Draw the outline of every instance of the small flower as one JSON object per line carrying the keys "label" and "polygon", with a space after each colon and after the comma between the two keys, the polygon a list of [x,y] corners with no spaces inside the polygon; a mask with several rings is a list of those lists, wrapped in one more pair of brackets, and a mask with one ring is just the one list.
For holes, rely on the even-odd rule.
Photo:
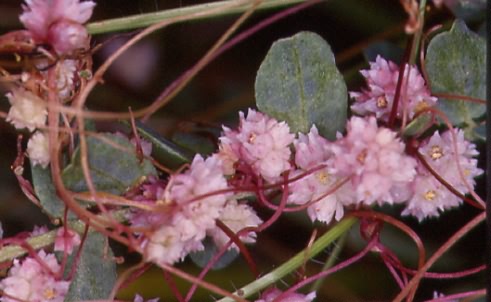
{"label": "small flower", "polygon": [[440,215],[439,211],[443,211],[450,208],[455,207],[460,205],[462,201],[456,196],[445,188],[437,179],[431,175],[417,175],[413,183],[413,196],[407,203],[407,207],[403,210],[402,215],[411,215],[416,217],[420,221],[426,218],[433,217],[437,217]]}
{"label": "small flower", "polygon": [[59,64],[57,66],[57,74],[56,85],[58,90],[58,94],[61,100],[69,99],[74,88],[74,80],[75,74],[77,70],[77,62],[74,60],[64,60]]}
{"label": "small flower", "polygon": [[69,229],[65,230],[66,229],[62,227],[57,231],[55,240],[54,249],[56,251],[62,251],[60,252],[66,251],[70,255],[73,251],[74,246],[79,246],[81,242],[80,236],[75,232]]}
{"label": "small flower", "polygon": [[[475,184],[474,178],[482,174],[483,170],[477,167],[477,160],[473,158],[478,155],[475,145],[465,140],[463,131],[459,129],[455,134],[456,142],[453,141],[453,137],[451,132],[447,131],[442,134],[436,132],[428,139],[422,143],[418,151],[435,172],[458,191],[464,195],[470,192],[460,175],[458,165],[459,163],[466,182],[473,188]],[[432,175],[426,169],[420,162],[417,168],[418,173],[412,185],[414,194],[407,203],[406,209],[402,213],[402,215],[411,215],[417,217],[419,221],[431,217],[438,217],[442,211],[459,206],[463,202],[460,198],[451,192]],[[457,154],[454,149],[454,143],[457,147]]]}
{"label": "small flower", "polygon": [[169,191],[170,199],[179,207],[179,211],[185,218],[193,221],[203,233],[200,237],[204,238],[206,229],[214,227],[216,218],[218,218],[225,205],[229,193],[225,193],[215,194],[214,192],[226,190],[228,185],[222,171],[222,163],[217,156],[212,156],[204,160],[200,155],[196,155],[189,169],[184,173],[174,176],[169,183],[170,188]]}
{"label": "small flower", "polygon": [[[246,227],[256,227],[263,222],[262,221],[251,207],[245,204],[239,204],[236,200],[231,200],[227,204],[218,218],[231,230],[236,233]],[[215,243],[219,248],[224,246],[230,239],[220,228],[216,227],[207,232],[215,242]],[[240,236],[239,238],[242,242],[249,243],[255,243],[257,234],[254,232],[248,232],[248,233]],[[237,244],[232,244],[230,248],[238,249]]]}
{"label": "small flower", "polygon": [[187,255],[185,247],[186,242],[181,238],[180,230],[172,226],[163,226],[153,233],[146,244],[145,251],[145,256],[148,261],[153,261],[157,263],[161,263],[172,264],[183,259]]}
{"label": "small flower", "polygon": [[168,214],[167,218],[162,220],[156,231],[150,236],[145,244],[145,254],[148,260],[160,263],[172,264],[184,258],[190,252],[203,250],[202,240],[206,237],[206,233],[215,227],[215,221],[221,214],[227,200],[228,193],[215,194],[215,192],[227,189],[228,185],[223,173],[221,160],[216,156],[211,156],[205,160],[200,155],[196,155],[190,167],[186,172],[173,176],[169,182],[164,195],[165,200],[174,211]]}
{"label": "small flower", "polygon": [[349,177],[355,191],[357,202],[363,202],[369,205],[376,201],[380,204],[384,202],[392,203],[405,201],[400,199],[406,194],[401,194],[401,189],[413,181],[416,171],[416,161],[411,157],[405,154],[405,146],[396,136],[395,132],[387,128],[378,127],[374,117],[362,118],[353,116],[348,123],[346,137],[339,139],[329,147],[333,153],[331,173],[343,177]]}
{"label": "small flower", "polygon": [[257,302],[274,302],[272,301],[279,302],[312,302],[316,297],[316,293],[312,292],[307,295],[300,294],[296,293],[291,293],[286,296],[280,300],[274,300],[283,293],[280,290],[275,288],[270,288],[272,289],[267,290],[261,295],[261,299],[254,301]]}
{"label": "small flower", "polygon": [[232,131],[228,128],[224,128],[224,134],[220,139],[221,144],[218,156],[226,162],[226,173],[229,174],[234,162],[241,160],[249,165],[258,176],[262,176],[266,181],[271,182],[278,181],[280,174],[292,168],[289,162],[291,153],[289,146],[294,141],[294,135],[290,133],[288,125],[284,122],[279,122],[262,113],[249,109],[247,117],[240,111],[240,125],[238,131]]}
{"label": "small flower", "polygon": [[79,48],[86,48],[88,40],[88,33],[83,25],[91,16],[95,3],[91,1],[67,0],[26,0],[26,5],[22,6],[24,11],[20,16],[20,20],[29,31],[34,39],[38,43],[46,43],[52,45],[55,50],[58,54],[65,54]]}
{"label": "small flower", "polygon": [[44,126],[47,118],[47,111],[45,102],[37,96],[30,92],[22,88],[14,88],[11,92],[6,95],[11,105],[8,115],[6,120],[14,125],[14,127],[18,129],[27,128],[32,132],[35,128]]}
{"label": "small flower", "polygon": [[53,274],[60,270],[60,266],[53,254],[47,254],[42,250],[38,252],[38,256],[44,263],[50,271],[47,271],[35,258],[27,257],[21,262],[17,259],[14,260],[13,265],[6,278],[0,281],[0,288],[6,294],[17,299],[9,298],[5,296],[1,297],[0,301],[5,302],[17,302],[19,298],[24,301],[37,302],[63,302],[69,286],[69,281],[56,280]]}
{"label": "small flower", "polygon": [[30,159],[34,165],[41,165],[44,169],[48,166],[50,162],[49,145],[49,140],[47,136],[43,132],[37,131],[33,135],[28,142],[27,151],[28,155]]}
{"label": "small flower", "polygon": [[308,207],[308,214],[312,221],[317,220],[326,223],[330,223],[334,217],[338,221],[344,216],[344,209],[343,204],[348,204],[352,202],[354,198],[350,184],[345,184],[336,190],[335,187],[337,183],[341,178],[330,173],[330,159],[333,155],[329,148],[331,144],[324,138],[319,135],[315,124],[307,135],[300,133],[299,138],[295,140],[294,144],[295,148],[295,164],[299,169],[290,174],[292,179],[320,166],[324,164],[324,167],[316,170],[298,180],[292,182],[289,186],[290,193],[287,202],[301,205],[309,202],[316,201]]}
{"label": "small flower", "polygon": [[[377,55],[376,62],[370,62],[370,69],[360,71],[367,81],[368,88],[359,92],[350,92],[350,96],[355,99],[355,103],[350,107],[353,111],[361,115],[367,115],[372,114],[383,121],[387,121],[393,106],[399,74],[399,67],[391,61],[388,61]],[[436,104],[437,98],[431,96],[423,78],[415,66],[406,66],[405,71],[405,77],[409,67],[409,74],[408,79],[403,79],[403,84],[401,88],[401,94],[397,112],[397,117],[402,117],[405,108],[410,119],[418,112],[425,108],[430,107]]]}

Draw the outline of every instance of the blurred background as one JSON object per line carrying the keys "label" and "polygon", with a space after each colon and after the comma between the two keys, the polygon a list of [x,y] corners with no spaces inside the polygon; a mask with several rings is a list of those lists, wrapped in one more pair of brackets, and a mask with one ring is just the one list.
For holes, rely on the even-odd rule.
{"label": "blurred background", "polygon": [[[403,28],[408,17],[397,0],[329,0],[311,7],[277,22],[237,45],[219,57],[202,71],[193,81],[166,106],[153,115],[147,124],[160,134],[182,145],[203,153],[212,152],[222,123],[232,127],[238,121],[238,111],[254,106],[254,83],[256,72],[274,40],[291,36],[300,31],[313,31],[322,36],[334,50],[338,67],[343,74],[350,90],[359,90],[363,82],[358,70],[368,67],[368,61],[381,52],[394,60],[399,60],[408,40]],[[97,88],[86,103],[90,110],[126,111],[129,106],[134,110],[147,106],[175,79],[198,61],[235,20],[237,16],[222,17],[176,24],[153,34],[131,49],[115,63],[105,77],[105,84]],[[377,254],[372,253],[361,261],[327,278],[319,292],[317,301],[388,301],[398,293],[399,289]],[[0,151],[0,219],[6,237],[21,231],[31,231],[34,225],[48,224],[46,217],[24,197],[10,168],[16,154],[16,130],[3,121],[0,125],[0,137],[2,144]],[[312,224],[305,213],[285,215],[270,229],[260,235],[258,243],[250,248],[263,274],[281,264],[306,246],[313,230]],[[422,237],[429,254],[441,245],[453,233],[479,212],[464,204],[460,209],[447,212],[438,219],[431,219],[420,224],[413,218],[400,217],[400,208],[394,207],[381,209],[408,224]],[[432,272],[451,272],[471,268],[484,263],[485,232],[482,226],[472,232],[433,267]],[[98,0],[92,20],[94,21],[187,6],[205,2],[186,0]],[[160,270],[153,269],[122,291],[118,298],[132,300],[136,291],[146,298],[160,297],[162,302],[173,301]],[[448,294],[485,287],[484,273],[457,280],[423,280],[415,301],[430,299],[435,291]],[[437,8],[429,6],[426,28],[441,24],[448,27],[457,15],[466,18],[470,27],[484,35],[482,5],[474,11],[460,10],[458,6]],[[239,258],[229,267],[209,274],[208,280],[230,290],[243,286],[254,279],[243,260]],[[407,267],[416,267],[417,251],[413,243],[404,235],[388,226],[383,229],[382,242],[393,249]],[[18,18],[21,0],[1,0],[0,5],[0,34],[21,27]],[[129,38],[127,33],[94,36],[93,45],[104,43],[93,59],[97,65]],[[346,259],[364,246],[356,225],[350,233],[339,259]],[[257,12],[241,26],[239,32],[269,17],[280,9]],[[190,272],[199,273],[199,268],[188,260],[178,266]],[[322,268],[322,262],[312,261],[307,264],[307,275]],[[198,291],[193,301],[214,301],[205,291]],[[6,113],[9,105],[1,86],[0,109]],[[280,289],[300,276],[293,275],[278,284]],[[331,254],[329,249],[315,259],[322,261]],[[325,225],[314,224],[319,233],[329,229]],[[124,248],[115,245],[116,254],[126,255]],[[100,129],[111,129],[112,123],[100,123]],[[484,196],[483,179],[479,179],[479,192]],[[477,148],[483,152],[485,145],[481,142]],[[180,282],[181,289],[188,288],[188,284]],[[261,215],[268,217],[269,213],[265,210]],[[130,255],[128,263],[137,258]],[[480,5],[486,1],[474,1]],[[9,56],[0,60],[12,60]]]}

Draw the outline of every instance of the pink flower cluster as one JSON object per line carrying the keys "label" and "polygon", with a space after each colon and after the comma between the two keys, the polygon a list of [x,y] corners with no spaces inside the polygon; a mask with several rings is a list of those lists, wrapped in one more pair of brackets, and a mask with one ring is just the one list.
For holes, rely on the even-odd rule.
{"label": "pink flower cluster", "polygon": [[[42,250],[37,253],[39,260],[31,257],[25,258],[22,262],[15,258],[12,268],[10,269],[7,277],[0,281],[0,288],[4,294],[0,299],[0,301],[5,302],[29,301],[30,302],[63,302],[65,296],[68,291],[69,285],[69,281],[58,280],[54,275],[60,270],[60,266],[55,258],[54,254],[47,254]],[[42,261],[44,266],[37,262]]]}
{"label": "pink flower cluster", "polygon": [[[137,212],[130,220],[135,225],[142,225],[142,222],[148,221],[155,230],[144,243],[144,251],[147,259],[159,263],[173,264],[192,252],[204,249],[202,242],[206,236],[211,236],[219,248],[228,242],[228,238],[216,225],[216,220],[219,219],[232,230],[236,232],[247,226],[256,226],[262,222],[250,206],[240,204],[233,199],[228,200],[231,194],[224,192],[229,189],[227,181],[224,176],[221,160],[216,156],[211,156],[205,160],[198,154],[194,159],[189,169],[185,172],[171,177],[165,188],[161,193],[160,203],[168,205],[169,211],[158,216],[152,213]],[[240,237],[244,242],[251,243],[255,242],[255,235],[251,233]]]}
{"label": "pink flower cluster", "polygon": [[344,213],[344,206],[365,204],[366,205],[401,202],[405,201],[410,195],[410,185],[416,174],[416,161],[405,153],[405,146],[397,137],[396,133],[387,128],[379,127],[374,117],[363,118],[353,117],[348,121],[346,137],[339,134],[337,140],[330,143],[319,135],[317,130],[314,126],[308,135],[299,134],[299,138],[295,142],[295,161],[297,168],[292,174],[296,176],[318,167],[322,167],[293,183],[290,187],[291,193],[288,201],[297,204],[312,203],[308,208],[308,212],[311,219],[328,223],[334,218],[339,221]]}
{"label": "pink flower cluster", "polygon": [[26,5],[23,6],[24,11],[19,18],[32,36],[35,42],[39,44],[46,44],[51,45],[57,54],[68,54],[75,50],[87,48],[89,39],[87,31],[83,25],[91,16],[95,3],[91,1],[67,0],[26,0]]}
{"label": "pink flower cluster", "polygon": [[[197,154],[188,170],[183,173],[171,176],[168,181],[153,180],[151,184],[146,184],[139,200],[148,204],[161,205],[167,210],[159,212],[137,210],[128,218],[133,226],[148,227],[154,230],[142,243],[147,259],[170,264],[177,262],[191,252],[202,250],[205,237],[211,237],[219,248],[231,240],[216,224],[217,218],[235,233],[245,228],[257,226],[262,222],[252,207],[233,198],[232,193],[238,185],[234,179],[247,179],[247,174],[254,179],[261,178],[267,183],[279,182],[283,173],[289,171],[290,182],[287,204],[305,206],[312,221],[317,220],[326,223],[343,218],[346,207],[353,207],[400,203],[405,203],[406,207],[402,214],[416,216],[419,220],[438,215],[440,211],[459,205],[462,201],[441,185],[414,157],[407,154],[405,145],[393,130],[378,125],[375,117],[353,117],[348,121],[346,136],[338,133],[336,141],[331,142],[322,137],[314,125],[308,134],[299,133],[297,138],[290,132],[287,124],[250,109],[246,117],[240,112],[240,124],[237,130],[224,127],[224,134],[220,139],[219,152],[205,159]],[[464,139],[463,132],[458,131],[454,143],[450,131],[441,135],[437,132],[421,145],[420,151],[437,172],[461,193],[466,194],[475,185],[474,178],[483,172],[477,166],[475,146]],[[239,237],[245,243],[254,243],[257,235],[253,232],[242,232]],[[459,177],[459,167],[458,162],[465,181]],[[458,151],[454,153],[453,142]],[[234,244],[228,248],[237,248]]]}
{"label": "pink flower cluster", "polygon": [[[388,120],[393,105],[399,73],[399,69],[397,65],[377,55],[376,61],[370,63],[370,69],[360,71],[366,80],[368,87],[360,92],[350,92],[350,96],[355,99],[355,103],[350,107],[354,112],[361,115],[375,115],[377,119],[384,121]],[[411,118],[421,110],[436,104],[437,98],[431,96],[426,86],[424,79],[415,66],[408,66],[406,65],[400,99],[396,115],[400,118],[405,115]]]}
{"label": "pink flower cluster", "polygon": [[[457,130],[453,136],[451,131],[447,131],[442,134],[436,132],[428,139],[421,144],[419,151],[426,161],[438,175],[458,191],[464,195],[469,193],[469,187],[473,188],[475,184],[474,178],[482,174],[483,170],[477,167],[477,161],[474,157],[478,155],[475,145],[465,140],[463,130]],[[408,201],[406,209],[401,214],[416,216],[421,222],[424,218],[439,216],[439,212],[458,206],[462,203],[461,199],[451,192],[441,183],[420,163],[417,168],[418,173],[412,185],[413,197]]]}
{"label": "pink flower cluster", "polygon": [[225,162],[225,173],[229,175],[234,173],[234,166],[239,160],[250,166],[255,174],[262,177],[269,182],[274,182],[279,180],[280,174],[292,168],[289,162],[291,154],[289,146],[294,141],[294,135],[290,133],[289,126],[284,122],[279,122],[272,118],[268,117],[262,113],[249,109],[247,117],[240,111],[240,124],[237,131],[224,127],[224,134],[220,139],[220,151],[217,155]]}

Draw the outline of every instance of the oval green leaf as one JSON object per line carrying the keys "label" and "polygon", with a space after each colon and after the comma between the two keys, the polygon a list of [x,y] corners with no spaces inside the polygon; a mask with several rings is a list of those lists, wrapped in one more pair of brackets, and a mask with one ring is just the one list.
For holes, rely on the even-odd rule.
{"label": "oval green leaf", "polygon": [[[157,171],[150,161],[146,159],[140,161],[137,156],[135,148],[128,139],[122,136],[113,134],[106,133],[101,135],[112,144],[110,144],[97,137],[88,137],[87,142],[90,173],[93,182],[97,190],[119,195],[140,182],[144,176],[153,175],[157,175]],[[80,160],[80,148],[76,148],[70,163],[64,170],[62,176],[66,187],[73,191],[78,192],[88,191]]]}
{"label": "oval green leaf", "polygon": [[314,123],[317,127],[320,133],[330,139],[334,139],[337,131],[344,131],[347,115],[347,88],[342,76],[336,67],[334,55],[329,45],[319,35],[309,32],[301,32],[292,37],[279,40],[273,44],[257,73],[255,87],[256,104],[261,111],[277,119],[286,121],[289,125],[293,132],[308,132]]}
{"label": "oval green leaf", "polygon": [[[49,168],[44,168],[39,165],[33,165],[31,162],[31,170],[33,187],[37,197],[40,202],[42,211],[46,213],[51,219],[63,217],[65,206],[64,202],[57,196],[55,187],[52,180],[52,176]],[[74,218],[75,216],[70,211],[69,218]]]}
{"label": "oval green leaf", "polygon": [[[107,238],[101,234],[96,232],[90,232],[87,237],[83,245],[81,254],[76,266],[76,271],[72,280],[64,302],[95,300],[104,300],[108,298],[115,283],[117,278],[116,265],[114,261],[114,256],[111,250],[107,245]],[[78,250],[74,250],[67,264],[67,268],[71,268],[74,258]],[[66,270],[65,274],[69,273]]]}
{"label": "oval green leaf", "polygon": [[[432,39],[428,47],[426,58],[426,65],[433,93],[441,93],[468,96],[476,98],[485,99],[486,83],[486,44],[484,39],[468,29],[462,20],[456,20],[449,31],[439,34]],[[438,106],[449,118],[453,125],[474,125],[473,119],[479,118],[484,114],[486,109],[484,105],[463,100],[447,99],[439,99]]]}
{"label": "oval green leaf", "polygon": [[180,168],[183,164],[190,163],[193,157],[193,152],[192,152],[181,147],[169,140],[163,137],[155,131],[142,123],[137,121],[136,123],[136,127],[138,134],[142,136],[146,140],[152,143],[152,156],[162,164],[172,169],[176,169]]}

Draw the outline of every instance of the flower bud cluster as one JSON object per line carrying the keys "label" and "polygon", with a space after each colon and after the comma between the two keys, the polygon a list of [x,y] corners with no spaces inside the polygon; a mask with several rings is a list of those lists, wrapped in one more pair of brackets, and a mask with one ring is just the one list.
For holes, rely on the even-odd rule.
{"label": "flower bud cluster", "polygon": [[[56,90],[59,102],[67,102],[73,98],[76,85],[77,73],[82,64],[80,60],[60,58],[54,63],[48,55],[45,59],[36,60],[35,68],[25,72],[21,75],[20,79],[6,95],[11,106],[6,119],[17,129],[27,128],[30,132],[34,132],[28,143],[27,153],[32,163],[46,168],[50,161],[48,136],[42,129],[46,125],[48,110],[48,100],[49,90]],[[73,55],[74,51],[88,49],[89,36],[83,24],[90,18],[95,3],[91,1],[67,0],[26,0],[20,19],[26,28],[27,35],[31,37],[36,45],[48,46],[52,47],[44,52],[54,51],[53,58],[62,55]],[[48,80],[54,72],[55,84],[51,85]]]}
{"label": "flower bud cluster", "polygon": [[26,5],[23,6],[24,11],[19,18],[31,35],[37,44],[46,44],[51,46],[58,55],[69,54],[75,50],[88,48],[89,37],[86,28],[82,25],[90,19],[95,3],[91,1],[67,0],[55,0],[51,1],[43,0],[26,0]]}

